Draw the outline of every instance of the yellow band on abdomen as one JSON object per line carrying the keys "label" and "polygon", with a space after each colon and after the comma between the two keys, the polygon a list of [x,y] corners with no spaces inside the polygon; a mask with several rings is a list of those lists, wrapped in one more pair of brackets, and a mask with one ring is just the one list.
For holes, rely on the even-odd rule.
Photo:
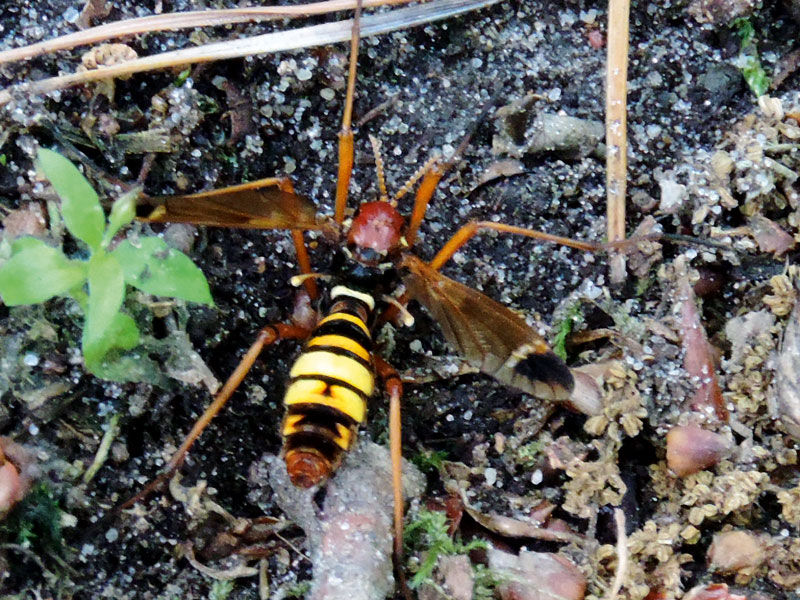
{"label": "yellow band on abdomen", "polygon": [[317,327],[329,322],[339,320],[347,321],[356,325],[360,328],[369,339],[371,339],[369,329],[362,319],[351,314],[342,312],[338,312],[329,315],[319,321]]}
{"label": "yellow band on abdomen", "polygon": [[[363,423],[366,415],[366,402],[359,394],[345,387],[334,385],[328,386],[322,382],[313,380],[299,380],[292,383],[287,390],[284,399],[284,404],[288,406],[299,404],[320,404],[337,410],[352,419],[357,423]],[[291,429],[296,423],[287,421],[284,426]],[[322,393],[327,387],[329,393]],[[285,435],[292,432],[283,431]]]}
{"label": "yellow band on abdomen", "polygon": [[306,343],[309,348],[317,346],[329,346],[338,347],[347,350],[363,359],[368,363],[370,359],[370,353],[360,344],[356,341],[345,336],[333,334],[314,337]]}
{"label": "yellow band on abdomen", "polygon": [[324,377],[345,382],[351,386],[361,390],[365,396],[371,396],[374,386],[374,377],[371,371],[361,363],[347,356],[338,355],[328,351],[307,351],[299,356],[290,372],[290,378],[304,377]]}

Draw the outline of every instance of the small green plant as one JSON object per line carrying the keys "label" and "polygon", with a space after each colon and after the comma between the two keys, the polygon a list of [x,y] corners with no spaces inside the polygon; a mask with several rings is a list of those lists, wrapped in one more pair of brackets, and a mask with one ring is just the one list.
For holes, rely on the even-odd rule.
{"label": "small green plant", "polygon": [[37,483],[28,493],[25,497],[14,509],[0,526],[0,531],[7,540],[11,540],[15,543],[28,547],[32,547],[38,551],[46,553],[58,553],[62,546],[61,525],[61,510],[49,483]]}
{"label": "small green plant", "polygon": [[509,578],[500,574],[486,566],[482,565],[473,565],[473,600],[490,600],[495,598],[495,591],[498,586],[509,581]]}
{"label": "small green plant", "polygon": [[108,249],[118,230],[134,221],[137,192],[126,193],[114,202],[107,220],[96,193],[77,168],[67,159],[52,150],[40,149],[36,164],[51,183],[61,200],[61,214],[68,231],[88,249],[88,260],[69,258],[62,250],[33,237],[22,237],[11,242],[9,259],[0,269],[0,292],[6,305],[12,306],[42,303],[56,296],[72,297],[78,304],[85,316],[81,342],[85,365],[94,375],[115,380],[126,380],[126,365],[131,358],[122,354],[138,345],[140,334],[134,319],[121,311],[127,284],[151,295],[166,296],[213,306],[207,281],[202,273],[185,254],[171,248],[159,237],[147,236],[122,241],[112,250]]}
{"label": "small green plant", "polygon": [[210,589],[208,598],[211,600],[226,600],[234,589],[234,580],[214,580]]}
{"label": "small green plant", "polygon": [[734,20],[733,27],[740,38],[740,51],[735,63],[740,70],[748,86],[756,96],[764,95],[770,87],[770,80],[761,64],[757,46],[754,40],[756,31],[748,18]]}
{"label": "small green plant", "polygon": [[576,325],[583,321],[583,317],[581,310],[580,302],[576,301],[571,305],[567,309],[563,319],[556,326],[557,332],[553,342],[553,352],[563,360],[567,360],[566,343],[566,339],[574,329]]}
{"label": "small green plant", "polygon": [[422,583],[431,582],[433,572],[441,556],[466,554],[475,549],[488,549],[488,543],[482,540],[474,540],[466,544],[452,538],[449,533],[446,515],[442,512],[421,510],[404,532],[405,542],[410,554],[420,552],[424,555],[409,585],[413,589],[419,587]]}
{"label": "small green plant", "polygon": [[448,454],[446,451],[431,451],[423,450],[416,454],[411,458],[411,462],[424,473],[428,473],[435,472],[440,470],[445,460],[447,460]]}
{"label": "small green plant", "polygon": [[280,591],[283,598],[297,598],[302,599],[307,596],[311,588],[311,582],[305,581],[289,584],[282,587]]}
{"label": "small green plant", "polygon": [[516,460],[519,465],[526,468],[532,468],[537,464],[541,451],[544,445],[541,441],[533,441],[518,448],[516,452]]}

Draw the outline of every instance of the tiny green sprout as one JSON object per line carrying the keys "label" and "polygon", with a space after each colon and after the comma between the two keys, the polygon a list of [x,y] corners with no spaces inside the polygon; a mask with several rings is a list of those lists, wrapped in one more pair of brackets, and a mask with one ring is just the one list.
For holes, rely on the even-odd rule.
{"label": "tiny green sprout", "polygon": [[423,450],[416,454],[411,458],[411,462],[421,471],[425,473],[429,473],[437,471],[442,467],[443,463],[448,457],[448,453],[445,451],[431,451]]}
{"label": "tiny green sprout", "polygon": [[174,87],[179,87],[183,85],[188,79],[191,73],[191,69],[187,68],[180,72],[173,83]]}
{"label": "tiny green sprout", "polygon": [[467,554],[476,549],[488,549],[488,543],[482,540],[474,540],[466,544],[453,539],[449,534],[446,514],[436,511],[421,510],[405,530],[404,537],[406,546],[413,551],[422,553],[422,560],[409,584],[412,590],[427,582],[432,582],[432,575],[441,556]]}
{"label": "tiny green sprout", "polygon": [[302,581],[284,586],[281,590],[283,594],[283,598],[297,598],[301,599],[306,597],[310,591],[311,585],[309,581]]}
{"label": "tiny green sprout", "polygon": [[523,467],[529,468],[535,466],[544,445],[541,441],[533,441],[518,448],[516,452],[516,461]]}
{"label": "tiny green sprout", "polygon": [[50,484],[43,482],[35,485],[25,497],[14,509],[0,526],[0,534],[20,545],[34,548],[37,552],[58,553],[62,547],[63,541],[61,531],[61,509]]}
{"label": "tiny green sprout", "polygon": [[734,21],[733,26],[740,38],[740,51],[735,61],[735,65],[739,68],[748,86],[756,96],[763,96],[768,90],[771,82],[761,64],[757,46],[755,42],[755,30],[749,19],[742,18]]}
{"label": "tiny green sprout", "polygon": [[553,342],[553,352],[565,361],[567,359],[566,344],[566,339],[574,329],[576,324],[582,323],[583,318],[581,312],[580,302],[576,302],[569,306],[561,322],[556,325],[557,332]]}
{"label": "tiny green sprout", "polygon": [[214,580],[209,591],[209,600],[226,600],[234,589],[234,580]]}
{"label": "tiny green sprout", "polygon": [[473,594],[472,596],[474,600],[490,600],[495,598],[495,591],[497,587],[509,581],[509,577],[500,574],[486,566],[478,564],[473,566]]}
{"label": "tiny green sprout", "polygon": [[0,165],[5,166],[7,165],[7,155],[3,153],[4,154],[0,154]]}
{"label": "tiny green sprout", "polygon": [[66,158],[51,150],[39,149],[37,165],[51,183],[61,200],[61,215],[68,231],[88,249],[88,259],[70,258],[61,250],[33,237],[23,237],[11,242],[11,256],[0,268],[0,294],[7,306],[38,304],[57,296],[72,297],[83,311],[85,319],[81,342],[85,366],[97,376],[123,381],[128,380],[121,353],[132,350],[139,342],[139,330],[133,319],[121,310],[128,285],[150,294],[171,297],[213,306],[208,284],[203,274],[186,255],[168,246],[160,237],[146,236],[124,240],[111,250],[111,243],[118,232],[134,220],[138,190],[124,194],[114,202],[107,220],[96,193],[80,171]]}

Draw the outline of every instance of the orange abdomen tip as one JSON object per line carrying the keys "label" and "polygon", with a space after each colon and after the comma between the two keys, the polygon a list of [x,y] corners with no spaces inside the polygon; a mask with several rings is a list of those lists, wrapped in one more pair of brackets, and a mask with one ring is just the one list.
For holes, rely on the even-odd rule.
{"label": "orange abdomen tip", "polygon": [[306,489],[323,483],[330,475],[332,471],[332,466],[329,460],[320,454],[308,449],[297,449],[288,451],[285,458],[288,473],[292,484],[297,487]]}

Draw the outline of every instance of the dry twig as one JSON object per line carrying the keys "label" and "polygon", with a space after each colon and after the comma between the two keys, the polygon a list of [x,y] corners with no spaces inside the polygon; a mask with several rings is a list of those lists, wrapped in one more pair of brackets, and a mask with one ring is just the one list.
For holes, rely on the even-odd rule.
{"label": "dry twig", "polygon": [[[275,6],[180,12],[156,15],[118,21],[79,31],[41,42],[0,52],[0,65],[32,58],[49,53],[73,48],[77,46],[95,44],[122,37],[150,32],[225,25],[283,18],[296,18],[354,9],[358,0],[325,0],[318,2],[294,6]],[[363,6],[367,7],[408,3],[412,0],[364,0]]]}
{"label": "dry twig", "polygon": [[[184,67],[194,64],[288,50],[294,50],[351,40],[352,33],[352,19],[256,36],[163,53],[93,70],[21,84],[0,91],[0,105],[8,104],[15,96],[27,97],[33,94],[42,94],[94,81],[128,76],[135,73],[168,68]],[[361,37],[370,37],[453,17],[460,14],[495,4],[501,0],[436,0],[429,3],[379,14],[366,16],[361,19]]]}
{"label": "dry twig", "polygon": [[[609,0],[608,48],[606,96],[606,133],[607,235],[609,243],[625,239],[625,210],[627,163],[627,131],[626,108],[630,0]],[[619,283],[625,278],[625,259],[623,255],[618,254],[611,257],[611,281]]]}
{"label": "dry twig", "polygon": [[614,513],[617,531],[617,552],[618,558],[615,578],[607,600],[616,600],[625,578],[627,571],[629,556],[627,544],[627,537],[625,529],[626,523],[625,517],[623,511],[617,507]]}

